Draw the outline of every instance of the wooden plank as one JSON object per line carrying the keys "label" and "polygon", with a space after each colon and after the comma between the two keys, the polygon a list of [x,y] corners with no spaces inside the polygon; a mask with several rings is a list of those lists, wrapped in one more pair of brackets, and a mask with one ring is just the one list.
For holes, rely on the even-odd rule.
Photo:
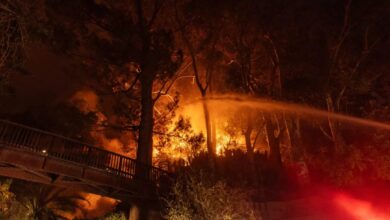
{"label": "wooden plank", "polygon": [[41,177],[34,174],[30,173],[18,168],[6,167],[0,167],[0,175],[3,176],[18,179],[25,180],[33,182],[41,183],[45,184],[49,184],[51,182],[46,179]]}
{"label": "wooden plank", "polygon": [[29,168],[34,169],[39,169],[42,165],[44,161],[44,157],[40,155],[33,152],[28,152],[18,149],[14,149],[6,147],[4,148],[0,148],[0,161],[3,162],[16,165],[28,165]]}
{"label": "wooden plank", "polygon": [[78,165],[78,164],[59,159],[48,157],[46,160],[45,166],[43,168],[45,171],[61,175],[70,176],[78,178],[81,178],[83,174],[83,166]]}

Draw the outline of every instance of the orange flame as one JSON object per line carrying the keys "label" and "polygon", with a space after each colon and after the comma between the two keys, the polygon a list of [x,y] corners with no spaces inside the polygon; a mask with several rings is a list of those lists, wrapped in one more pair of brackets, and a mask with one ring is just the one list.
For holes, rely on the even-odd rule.
{"label": "orange flame", "polygon": [[[225,129],[228,119],[231,115],[224,113],[223,114],[217,110],[210,109],[210,113],[215,127],[215,141],[216,153],[218,156],[222,156],[225,150],[239,148],[245,150],[245,141],[244,136],[239,133],[234,137],[229,134]],[[153,156],[156,158],[160,158],[164,155],[168,156],[167,160],[183,160],[188,163],[190,157],[195,153],[191,148],[191,146],[180,138],[170,137],[172,144],[161,149],[153,149]],[[202,105],[198,103],[199,104],[193,104],[185,105],[179,109],[176,119],[180,117],[188,118],[191,124],[191,127],[194,133],[201,133],[206,134],[205,118]],[[200,151],[207,151],[206,144],[205,142],[201,147]],[[168,130],[173,131],[171,130],[175,129],[173,123]],[[185,137],[185,134],[181,135]]]}

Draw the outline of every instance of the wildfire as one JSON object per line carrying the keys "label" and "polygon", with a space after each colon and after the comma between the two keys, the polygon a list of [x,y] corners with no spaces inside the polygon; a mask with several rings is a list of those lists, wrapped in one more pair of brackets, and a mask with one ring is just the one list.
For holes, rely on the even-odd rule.
{"label": "wildfire", "polygon": [[216,134],[217,139],[216,146],[216,152],[218,156],[222,156],[223,155],[225,150],[237,149],[241,149],[245,151],[244,147],[245,145],[245,140],[243,136],[241,135],[238,137],[234,136],[234,137],[222,129],[217,129]]}
{"label": "wildfire", "polygon": [[[186,134],[185,131],[181,132],[176,131],[175,135],[170,137],[170,144],[158,149],[154,149],[153,154],[154,158],[161,159],[161,158],[173,161],[182,160],[188,163],[190,158],[199,152],[207,150],[206,143],[202,143],[199,149],[193,149],[194,146],[185,141]],[[244,150],[245,140],[239,131],[236,135],[230,134],[227,130],[227,125],[228,115],[226,115],[211,111],[213,122],[213,126],[215,138],[213,138],[215,148],[217,156],[222,156],[226,150],[239,148]],[[205,137],[206,129],[204,115],[202,106],[199,104],[192,104],[179,109],[177,116],[173,121],[177,121],[181,116],[189,120],[191,126],[191,130],[195,133],[202,133]],[[168,133],[175,130],[175,126],[173,123],[168,129]],[[156,137],[155,141],[157,144],[158,140]]]}
{"label": "wildfire", "polygon": [[170,144],[161,148],[157,148],[153,149],[153,156],[159,163],[159,160],[176,161],[182,160],[187,164],[189,160],[192,153],[192,149],[190,145],[184,141],[183,141],[181,137],[171,137]]}

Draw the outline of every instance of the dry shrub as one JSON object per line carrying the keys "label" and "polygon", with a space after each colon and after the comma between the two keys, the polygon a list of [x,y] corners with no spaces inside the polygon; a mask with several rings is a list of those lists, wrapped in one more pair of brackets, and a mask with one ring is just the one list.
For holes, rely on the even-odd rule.
{"label": "dry shrub", "polygon": [[251,202],[249,200],[247,193],[241,190],[232,188],[222,181],[215,181],[202,174],[197,175],[191,174],[193,175],[186,174],[179,178],[174,185],[171,198],[167,199],[167,212],[166,217],[171,220],[214,220],[255,219]]}

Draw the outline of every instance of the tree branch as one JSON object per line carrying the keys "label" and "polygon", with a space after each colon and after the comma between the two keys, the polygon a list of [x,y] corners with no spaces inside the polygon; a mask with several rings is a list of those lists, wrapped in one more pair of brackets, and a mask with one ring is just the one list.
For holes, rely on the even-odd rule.
{"label": "tree branch", "polygon": [[331,135],[326,131],[325,130],[320,124],[319,127],[322,132],[328,139],[333,141],[333,139]]}
{"label": "tree branch", "polygon": [[98,127],[99,127],[107,129],[111,129],[123,131],[125,130],[126,131],[137,131],[139,129],[139,125],[124,125],[108,124],[99,124],[95,126]]}
{"label": "tree branch", "polygon": [[[373,42],[373,43],[369,45],[368,40],[368,27],[365,32],[364,39],[363,38],[364,46],[364,47],[360,55],[351,71],[351,72],[348,78],[348,82],[349,80],[350,82],[357,73],[362,63],[365,59],[371,52],[373,48],[377,45],[381,38],[382,37],[380,37]],[[336,100],[336,105],[339,110],[340,108],[340,104],[341,100],[344,95],[347,88],[347,85],[345,84],[339,93]]]}
{"label": "tree branch", "polygon": [[154,103],[160,98],[163,93],[164,92],[162,92],[169,80],[170,79],[168,79],[164,81],[163,84],[158,92],[154,92],[158,94],[156,96],[153,100],[153,104]]}
{"label": "tree branch", "polygon": [[147,25],[149,30],[152,27],[155,21],[157,16],[163,5],[165,1],[163,0],[162,0],[160,4],[159,2],[160,2],[159,0],[155,0],[154,8],[151,19],[150,20],[148,24]]}
{"label": "tree branch", "polygon": [[193,47],[186,35],[185,32],[184,27],[180,19],[180,18],[177,7],[177,0],[175,0],[174,3],[175,11],[175,15],[176,21],[179,27],[179,30],[180,32],[185,45],[189,51],[190,56],[192,61],[192,65],[194,73],[196,83],[198,87],[201,92],[202,96],[205,96],[206,92],[206,90],[203,86],[200,80],[200,78],[197,65],[195,52]]}
{"label": "tree branch", "polygon": [[344,17],[343,25],[339,38],[338,42],[336,46],[335,51],[331,59],[331,66],[329,71],[329,75],[330,77],[332,73],[333,75],[334,68],[337,62],[338,57],[342,46],[344,44],[345,40],[349,34],[350,28],[350,11],[352,0],[345,0],[347,1],[346,3]]}

